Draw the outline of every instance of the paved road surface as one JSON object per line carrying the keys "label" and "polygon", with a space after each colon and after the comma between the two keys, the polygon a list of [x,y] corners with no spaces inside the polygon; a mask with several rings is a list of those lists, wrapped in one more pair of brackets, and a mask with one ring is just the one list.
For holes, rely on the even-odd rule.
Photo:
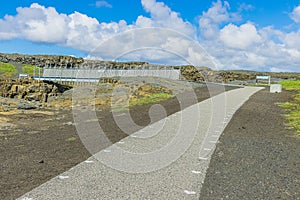
{"label": "paved road surface", "polygon": [[212,154],[219,137],[235,112],[241,106],[249,99],[249,97],[261,89],[261,88],[246,87],[229,91],[213,97],[185,109],[153,124],[135,133],[115,144],[103,150],[87,160],[45,183],[28,193],[19,198],[20,199],[105,199],[199,199],[201,188],[209,163],[211,154]]}

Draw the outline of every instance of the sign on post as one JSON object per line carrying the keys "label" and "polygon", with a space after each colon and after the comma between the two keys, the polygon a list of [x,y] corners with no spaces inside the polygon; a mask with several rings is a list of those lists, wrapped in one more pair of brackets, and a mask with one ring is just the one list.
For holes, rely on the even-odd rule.
{"label": "sign on post", "polygon": [[259,80],[268,80],[268,85],[272,84],[271,83],[271,77],[270,76],[266,76],[262,75],[260,76],[256,76],[256,82]]}
{"label": "sign on post", "polygon": [[19,79],[26,78],[30,76],[27,74],[19,74]]}

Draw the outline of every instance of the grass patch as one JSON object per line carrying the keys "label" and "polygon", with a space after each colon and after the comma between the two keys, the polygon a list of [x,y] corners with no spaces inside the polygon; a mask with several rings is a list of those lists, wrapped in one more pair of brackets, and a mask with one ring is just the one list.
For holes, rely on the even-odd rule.
{"label": "grass patch", "polygon": [[285,88],[287,90],[296,90],[300,92],[300,80],[283,80],[285,81],[281,81],[280,84],[282,84],[283,88]]}
{"label": "grass patch", "polygon": [[12,64],[0,62],[0,75],[4,77],[8,77],[7,78],[11,77],[17,73],[17,70],[16,66],[12,65]]}
{"label": "grass patch", "polygon": [[30,76],[33,76],[34,74],[34,72],[35,70],[35,74],[38,75],[39,71],[40,68],[40,74],[44,73],[43,72],[43,68],[31,65],[24,65],[22,68],[22,73],[27,74]]}
{"label": "grass patch", "polygon": [[71,137],[66,140],[67,141],[75,141],[77,139],[75,137]]}
{"label": "grass patch", "polygon": [[166,100],[170,98],[175,96],[175,95],[167,93],[154,93],[147,96],[140,97],[135,99],[131,99],[129,102],[129,107],[126,107],[123,103],[123,102],[118,105],[119,104],[114,104],[112,108],[112,111],[115,112],[120,112],[126,110],[127,110],[131,107],[132,107],[140,105],[152,103],[156,103],[161,101]]}
{"label": "grass patch", "polygon": [[129,102],[129,106],[141,105],[151,103],[159,102],[170,98],[174,96],[174,95],[166,93],[155,93],[153,94],[152,94],[146,97],[138,98],[139,99],[132,100]]}
{"label": "grass patch", "polygon": [[287,102],[283,102],[285,103],[278,103],[279,106],[285,109],[291,109],[295,107],[296,105],[293,103]]}
{"label": "grass patch", "polygon": [[286,116],[290,126],[296,130],[298,135],[300,135],[300,80],[284,80],[286,81],[282,81],[281,83],[284,89],[289,90],[295,91],[297,92],[296,95],[293,96],[293,100],[290,102],[279,103],[278,105],[283,108],[286,109],[288,114]]}

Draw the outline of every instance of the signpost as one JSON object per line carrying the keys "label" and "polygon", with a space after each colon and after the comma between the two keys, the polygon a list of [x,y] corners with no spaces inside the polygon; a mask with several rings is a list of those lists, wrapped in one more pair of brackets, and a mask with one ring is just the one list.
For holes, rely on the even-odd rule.
{"label": "signpost", "polygon": [[19,79],[21,79],[29,77],[29,75],[27,74],[19,74]]}
{"label": "signpost", "polygon": [[256,84],[258,80],[268,80],[268,85],[271,85],[271,77],[270,76],[266,76],[262,75],[263,76],[256,76]]}

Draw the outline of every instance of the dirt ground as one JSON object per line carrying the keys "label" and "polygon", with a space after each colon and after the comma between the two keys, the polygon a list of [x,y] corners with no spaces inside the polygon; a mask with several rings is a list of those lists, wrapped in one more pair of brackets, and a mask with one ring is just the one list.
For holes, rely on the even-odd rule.
{"label": "dirt ground", "polygon": [[[0,140],[0,199],[14,199],[29,191],[90,157],[91,155],[85,148],[81,142],[74,126],[72,111],[62,110],[57,111],[49,110],[34,110],[8,114],[0,113]],[[111,112],[108,108],[101,111],[97,111],[98,120],[108,137],[112,142],[116,142],[129,135],[122,132],[115,123]],[[135,123],[141,126],[145,126],[149,124],[150,120],[148,112],[152,104],[132,107],[130,113]],[[210,85],[211,91],[208,91],[207,87],[200,87],[195,89],[199,102],[212,96],[223,92],[223,87],[216,85]],[[178,112],[180,108],[178,100],[175,97],[159,103],[165,108],[168,115]],[[185,99],[185,102],[189,102],[183,107],[189,106],[192,101],[189,92],[181,94]],[[104,145],[98,149],[98,151],[108,146]],[[235,89],[229,86],[226,90]],[[132,133],[137,130],[131,130]]]}
{"label": "dirt ground", "polygon": [[286,121],[284,117],[285,111],[275,104],[278,102],[285,102],[291,100],[292,92],[284,91],[279,94],[272,94],[267,90],[263,90],[254,95],[237,111],[222,135],[215,151],[212,157],[200,195],[202,199],[300,199],[300,136],[296,135],[295,131],[286,128]]}

